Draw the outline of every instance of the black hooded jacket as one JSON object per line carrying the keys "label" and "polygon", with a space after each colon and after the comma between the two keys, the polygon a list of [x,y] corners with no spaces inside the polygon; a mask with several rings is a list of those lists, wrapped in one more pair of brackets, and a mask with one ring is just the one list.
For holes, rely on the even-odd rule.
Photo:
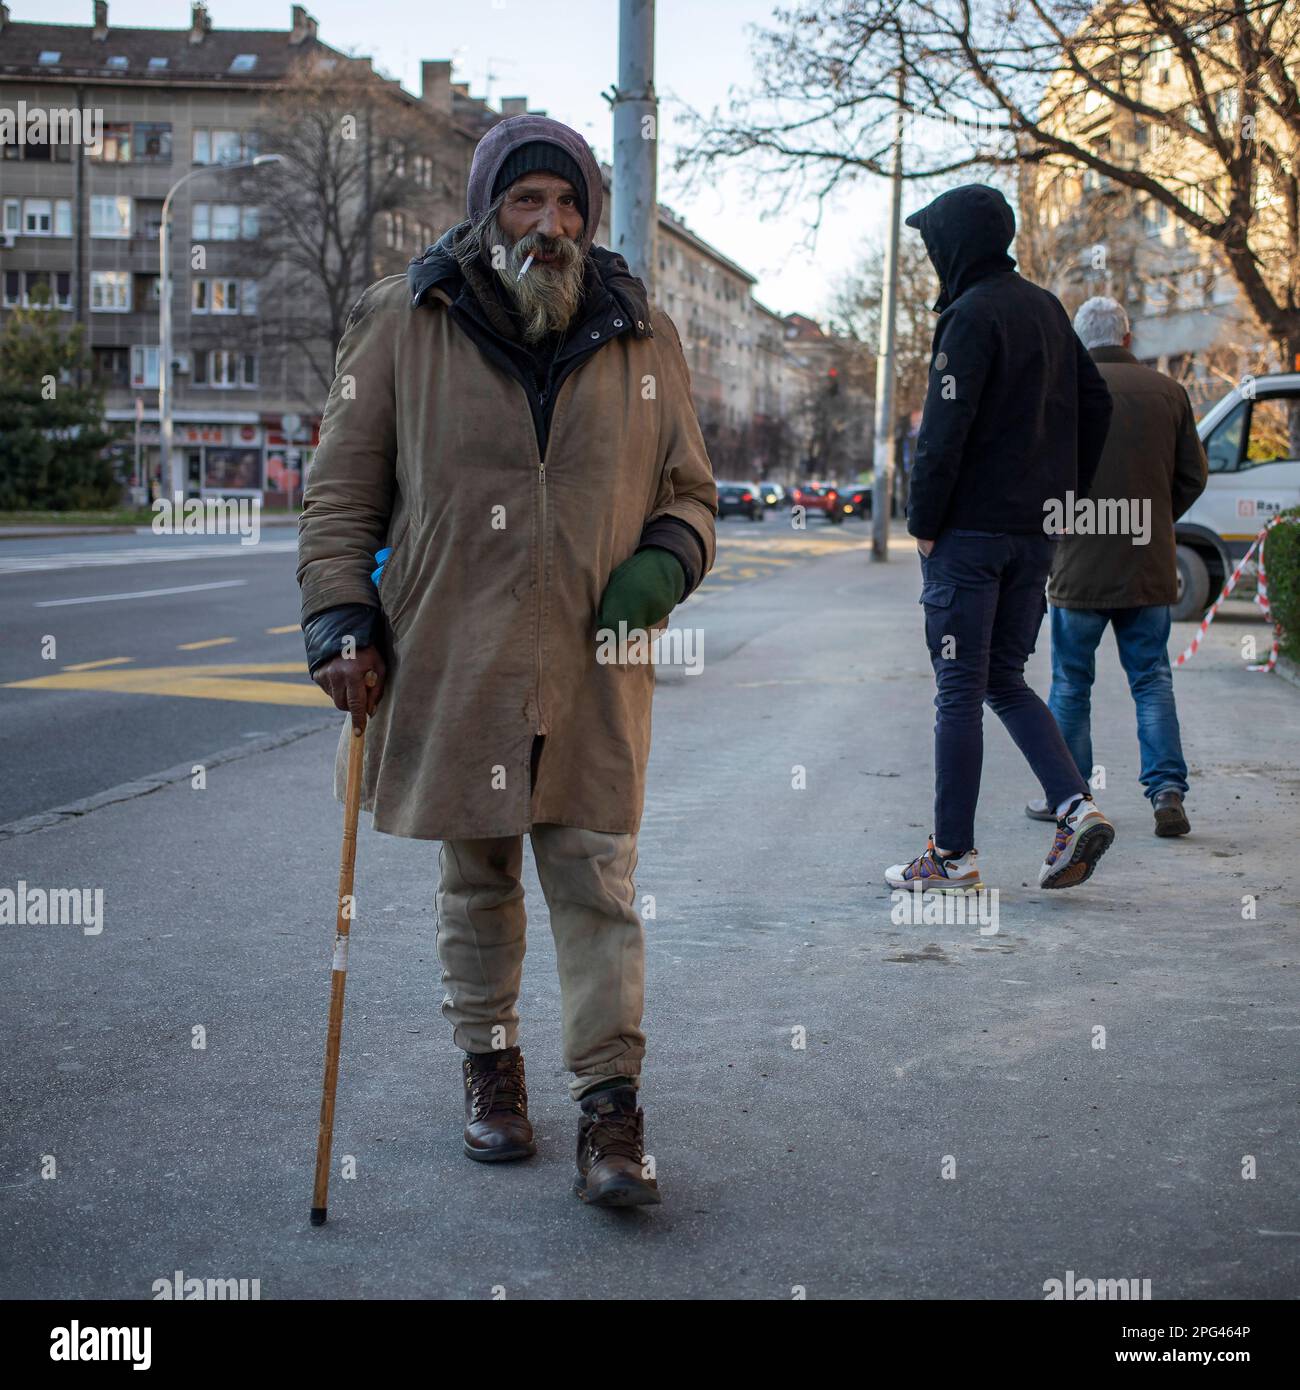
{"label": "black hooded jacket", "polygon": [[947,527],[1042,535],[1047,500],[1087,494],[1104,447],[1112,410],[1109,392],[1056,297],[1018,275],[1008,249],[1015,232],[1014,213],[1001,192],[980,184],[951,189],[905,220],[919,231],[942,284],[926,400],[909,491],[908,532],[921,539],[934,539]]}
{"label": "black hooded jacket", "polygon": [[[490,275],[479,277],[483,293],[496,295],[496,302],[486,309],[467,281],[451,248],[471,223],[465,221],[453,227],[407,267],[412,312],[419,312],[429,290],[438,285],[451,299],[451,317],[474,342],[490,364],[518,380],[526,394],[537,435],[539,454],[544,455],[556,396],[565,379],[591,355],[624,332],[652,336],[648,299],[643,282],[632,274],[623,256],[593,245],[584,257],[584,291],[581,306],[566,333],[531,347],[503,329],[514,312]],[[353,604],[336,606],[311,616],[303,625],[309,672],[342,651],[344,637],[352,637],[358,650],[378,640],[380,613],[377,592],[375,607]],[[674,555],[685,575],[684,599],[704,578],[705,545],[687,523],[670,517],[651,522],[644,530],[638,549],[660,548]]]}

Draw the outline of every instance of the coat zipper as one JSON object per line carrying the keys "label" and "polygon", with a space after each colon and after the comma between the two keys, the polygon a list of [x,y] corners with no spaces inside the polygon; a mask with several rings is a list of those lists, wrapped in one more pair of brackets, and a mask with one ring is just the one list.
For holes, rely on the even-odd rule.
{"label": "coat zipper", "polygon": [[[535,699],[537,735],[544,734],[541,694],[543,672],[542,661],[543,610],[546,596],[545,577],[545,557],[548,515],[546,481],[546,458],[555,422],[553,417],[546,431],[546,452],[539,449],[538,464],[539,509],[540,513],[539,529],[537,621],[535,639],[536,694]],[[557,343],[547,374],[546,384],[538,393],[539,407],[544,420],[547,401],[551,393],[556,362],[562,343]]]}
{"label": "coat zipper", "polygon": [[545,552],[547,541],[547,505],[545,459],[539,454],[538,473],[540,519],[539,524],[537,621],[535,639],[536,685],[535,705],[537,726],[536,733],[541,736],[544,732],[544,722],[541,703],[543,607],[546,599],[545,578]]}

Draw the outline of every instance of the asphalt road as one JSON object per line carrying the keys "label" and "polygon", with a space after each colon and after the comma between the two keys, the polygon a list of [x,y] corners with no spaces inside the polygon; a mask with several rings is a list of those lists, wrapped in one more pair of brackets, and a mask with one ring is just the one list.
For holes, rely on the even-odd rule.
{"label": "asphalt road", "polygon": [[1300,1259],[1296,976],[1300,912],[1293,845],[1300,781],[1295,688],[1245,671],[1238,642],[1248,619],[1229,613],[1176,683],[1193,780],[1190,839],[1156,841],[1137,785],[1132,707],[1111,646],[1101,656],[1095,731],[1119,838],[1090,884],[1066,894],[1032,888],[1051,830],[1022,816],[1029,774],[991,717],[978,834],[985,880],[999,891],[999,927],[898,921],[880,870],[920,849],[930,820],[931,675],[922,644],[918,565],[903,543],[891,565],[874,567],[841,536],[830,554],[764,560],[754,537],[724,528],[728,553],[715,587],[687,603],[677,621],[705,632],[703,673],[662,673],[637,886],[657,904],[647,930],[649,1052],[642,1096],[665,1205],[623,1214],[587,1210],[568,1192],[577,1115],[564,1090],[553,948],[529,856],[530,945],[520,1005],[539,1155],[528,1163],[486,1168],[461,1157],[458,1055],[437,1009],[433,845],[376,835],[363,816],[335,1144],[336,1165],[329,1225],[308,1227],[341,816],[330,795],[334,729],[219,767],[201,792],[183,781],[35,833],[0,838],[0,882],[102,887],[105,930],[9,926],[0,1139],[0,1296],[149,1298],[158,1278],[258,1278],[263,1299],[343,1296],[489,1298],[955,1297],[1041,1299],[1051,1278],[1150,1279],[1154,1298],[1295,1297]]}
{"label": "asphalt road", "polygon": [[[296,578],[296,528],[267,525],[258,544],[244,547],[236,538],[135,535],[71,536],[0,541],[0,599],[6,615],[0,662],[0,742],[4,771],[0,784],[0,825],[72,803],[152,773],[327,716],[332,706],[309,680],[304,666]],[[806,532],[795,533],[773,514],[766,523],[725,522],[719,567],[707,584],[712,596],[831,546],[861,545],[862,526],[829,527],[815,517]]]}
{"label": "asphalt road", "polygon": [[[267,528],[259,545],[245,547],[228,537],[89,536],[0,541],[0,601],[5,611],[5,634],[0,646],[0,716],[5,774],[0,781],[0,824],[81,799],[111,786],[238,743],[241,739],[301,724],[312,710],[294,705],[115,691],[107,682],[130,672],[210,664],[297,663],[297,670],[276,678],[301,684],[310,700],[315,690],[305,675],[295,576],[294,528]],[[62,689],[22,684],[54,677],[82,682]],[[153,688],[166,689],[169,677],[157,676]]]}

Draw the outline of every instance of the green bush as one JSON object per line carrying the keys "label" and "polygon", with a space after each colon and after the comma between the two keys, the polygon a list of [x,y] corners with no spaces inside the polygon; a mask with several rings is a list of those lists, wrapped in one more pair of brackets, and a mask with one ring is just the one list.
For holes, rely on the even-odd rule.
{"label": "green bush", "polygon": [[10,311],[0,335],[0,510],[65,510],[110,507],[122,496],[120,469],[110,453],[118,432],[104,426],[102,394],[93,383],[90,360],[81,326],[65,331],[56,312],[43,303]]}
{"label": "green bush", "polygon": [[1270,605],[1273,617],[1281,628],[1280,651],[1291,660],[1300,662],[1300,506],[1283,513],[1284,519],[1270,530],[1265,541],[1265,565]]}

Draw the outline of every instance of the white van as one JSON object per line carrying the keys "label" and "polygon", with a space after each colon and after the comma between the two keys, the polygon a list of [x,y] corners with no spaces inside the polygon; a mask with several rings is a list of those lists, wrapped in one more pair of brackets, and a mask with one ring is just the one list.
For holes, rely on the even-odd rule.
{"label": "white van", "polygon": [[1179,596],[1171,614],[1175,620],[1199,619],[1268,519],[1300,504],[1300,458],[1290,443],[1289,414],[1292,402],[1300,402],[1300,372],[1248,378],[1205,413],[1197,428],[1209,459],[1207,489],[1175,525]]}

